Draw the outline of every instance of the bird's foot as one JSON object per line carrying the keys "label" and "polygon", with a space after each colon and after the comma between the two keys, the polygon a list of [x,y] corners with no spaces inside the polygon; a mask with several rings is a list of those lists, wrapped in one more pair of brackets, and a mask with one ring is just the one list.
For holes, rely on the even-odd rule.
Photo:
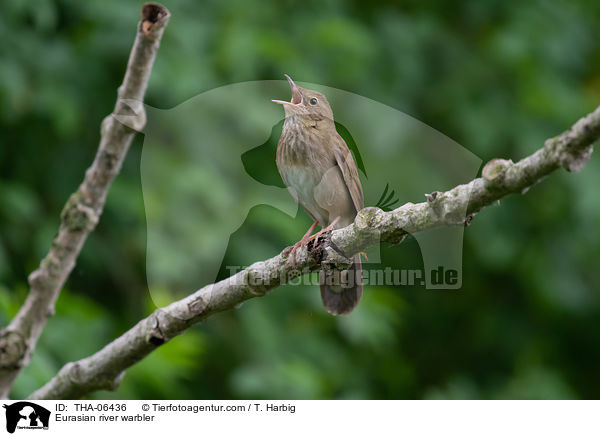
{"label": "bird's foot", "polygon": [[298,242],[291,246],[284,249],[282,255],[291,257],[291,262],[295,267],[296,261],[296,251],[300,248],[307,245],[310,240],[312,239],[311,235],[319,221],[314,221],[311,226],[305,234]]}
{"label": "bird's foot", "polygon": [[291,246],[283,250],[282,254],[285,256],[290,256],[291,262],[294,267],[296,263],[296,252],[299,248],[307,246],[312,240],[317,241],[319,237],[333,230],[340,217],[336,217],[332,223],[318,232],[313,235],[311,235],[319,221],[314,222],[302,238],[298,242]]}
{"label": "bird's foot", "polygon": [[294,267],[296,263],[296,253],[298,249],[302,247],[306,247],[311,238],[310,234],[309,236],[305,236],[300,240],[293,245],[283,250],[283,255],[285,256],[289,256],[292,264]]}
{"label": "bird's foot", "polygon": [[339,221],[340,217],[336,217],[332,222],[332,223],[318,232],[313,235],[309,238],[310,241],[314,240],[317,241],[319,237],[323,236],[322,235],[332,231],[334,228],[336,223]]}

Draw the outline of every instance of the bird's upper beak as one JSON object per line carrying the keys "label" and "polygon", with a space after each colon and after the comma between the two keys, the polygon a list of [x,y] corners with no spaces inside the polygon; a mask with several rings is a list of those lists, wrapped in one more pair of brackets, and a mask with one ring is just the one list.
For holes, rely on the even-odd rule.
{"label": "bird's upper beak", "polygon": [[273,102],[287,106],[296,106],[302,103],[302,96],[300,92],[299,88],[287,74],[285,74],[285,78],[286,77],[290,85],[292,92],[292,97],[290,102],[279,100],[272,100]]}

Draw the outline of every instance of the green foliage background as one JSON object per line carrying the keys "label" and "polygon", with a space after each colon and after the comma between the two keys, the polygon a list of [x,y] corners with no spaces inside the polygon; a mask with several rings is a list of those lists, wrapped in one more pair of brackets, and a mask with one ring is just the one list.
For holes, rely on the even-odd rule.
{"label": "green foliage background", "polygon": [[[555,173],[524,196],[513,196],[479,214],[465,235],[463,289],[444,293],[411,286],[368,289],[359,309],[349,317],[332,318],[323,311],[316,288],[288,288],[244,304],[242,309],[217,315],[169,343],[128,371],[119,391],[92,395],[100,398],[597,398],[600,385],[600,195],[600,159],[597,152],[581,174]],[[496,1],[313,1],[177,1],[164,2],[173,14],[155,66],[146,100],[152,106],[169,108],[205,90],[240,81],[282,78],[284,71],[301,80],[337,87],[377,100],[409,114],[438,129],[486,161],[496,157],[520,159],[600,104],[600,3],[591,0],[514,2]],[[101,119],[111,111],[134,37],[141,1],[5,0],[0,5],[0,320],[3,326],[15,313],[27,294],[26,278],[46,252],[58,225],[60,210],[95,155]],[[31,363],[16,383],[12,397],[23,397],[49,379],[66,362],[94,352],[154,309],[145,281],[145,220],[139,169],[142,138],[138,136],[110,193],[101,222],[86,244]],[[300,237],[310,222],[303,213],[295,220],[274,220],[274,211],[256,207],[243,227],[232,237],[224,264],[243,264],[271,256]],[[422,268],[418,244],[411,238],[399,247],[386,247],[382,255],[407,268]]]}

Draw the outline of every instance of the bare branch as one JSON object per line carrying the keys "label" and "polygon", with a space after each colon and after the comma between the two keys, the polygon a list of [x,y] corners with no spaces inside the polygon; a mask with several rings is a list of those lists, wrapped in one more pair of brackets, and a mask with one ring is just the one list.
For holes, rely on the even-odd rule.
{"label": "bare branch", "polygon": [[72,269],[87,237],[99,221],[111,183],[119,172],[136,131],[115,120],[116,115],[134,116],[134,127],[143,127],[145,118],[142,104],[150,75],[162,35],[170,15],[167,9],[157,3],[146,3],[142,9],[142,20],[138,23],[137,34],[129,59],[123,83],[118,90],[118,99],[113,112],[102,123],[99,148],[92,164],[86,172],[84,180],[76,192],[71,195],[62,211],[60,227],[48,253],[41,263],[39,268],[29,275],[30,291],[24,304],[9,325],[0,332],[0,397],[6,398],[20,370],[28,364],[36,343],[44,328],[47,321],[53,314],[56,301],[62,288]]}
{"label": "bare branch", "polygon": [[360,211],[353,225],[338,230],[297,252],[296,267],[292,267],[283,254],[255,264],[229,278],[203,288],[183,299],[155,311],[124,334],[90,357],[66,365],[44,386],[31,395],[30,399],[60,399],[79,398],[99,389],[116,388],[126,369],[175,336],[180,334],[192,325],[216,313],[230,309],[249,299],[265,294],[302,273],[323,268],[342,268],[349,263],[339,252],[345,253],[348,257],[380,241],[400,243],[407,234],[443,226],[468,225],[479,210],[511,193],[522,193],[551,172],[562,167],[570,171],[580,170],[591,155],[593,142],[600,137],[600,108],[578,121],[571,129],[556,137],[546,141],[543,148],[516,163],[496,158],[484,166],[482,177],[448,191],[428,194],[426,202],[416,204],[408,203],[389,213],[376,208],[366,208]]}

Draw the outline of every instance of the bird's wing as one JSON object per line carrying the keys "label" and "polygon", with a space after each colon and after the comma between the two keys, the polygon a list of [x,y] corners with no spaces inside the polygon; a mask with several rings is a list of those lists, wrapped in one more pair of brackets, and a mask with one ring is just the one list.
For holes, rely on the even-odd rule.
{"label": "bird's wing", "polygon": [[341,171],[344,181],[352,199],[355,208],[358,213],[364,206],[364,196],[356,164],[350,151],[343,139],[338,134],[334,150],[334,154],[337,164]]}

